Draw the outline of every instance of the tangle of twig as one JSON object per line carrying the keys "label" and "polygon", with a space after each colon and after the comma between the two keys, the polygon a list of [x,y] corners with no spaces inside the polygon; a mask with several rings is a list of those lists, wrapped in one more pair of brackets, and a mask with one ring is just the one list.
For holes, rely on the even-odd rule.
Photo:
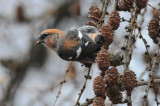
{"label": "tangle of twig", "polygon": [[[133,33],[136,31],[134,31],[136,27],[135,24],[135,23],[137,19],[137,15],[138,15],[136,11],[137,11],[137,8],[135,4],[134,3],[134,8],[131,12],[131,17],[130,26],[129,24],[128,30],[129,34],[126,42],[125,49],[123,56],[124,56],[124,71],[127,71],[129,69],[129,65],[132,57],[132,51],[133,53],[132,47],[135,41],[135,38]],[[127,97],[126,97],[128,101],[127,105],[130,106],[132,106],[132,102],[131,97],[130,98],[127,94]]]}
{"label": "tangle of twig", "polygon": [[[158,59],[160,54],[158,49],[158,55],[157,53],[155,57],[153,57],[153,62],[150,73],[149,74],[149,80],[148,85],[145,91],[146,93],[144,96],[144,100],[143,105],[146,106],[147,104],[147,99],[149,92],[151,84],[152,86],[155,81],[154,80],[154,75],[155,67],[159,64],[158,61]],[[159,42],[158,45],[160,44],[160,39],[157,41]]]}
{"label": "tangle of twig", "polygon": [[[87,106],[93,103],[93,101],[95,97],[89,99],[88,98],[85,100],[87,101],[79,105],[82,106]],[[149,82],[147,81],[139,81],[137,85],[137,86],[141,86],[148,85]],[[154,79],[154,83],[156,84],[160,84],[160,79]],[[151,87],[151,86],[150,85],[150,87]],[[122,103],[123,105],[123,102]],[[125,102],[124,101],[124,103],[125,103]]]}

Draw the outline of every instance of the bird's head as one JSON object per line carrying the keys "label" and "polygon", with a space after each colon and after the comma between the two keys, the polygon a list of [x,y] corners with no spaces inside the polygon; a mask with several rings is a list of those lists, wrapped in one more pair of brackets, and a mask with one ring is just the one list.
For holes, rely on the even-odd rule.
{"label": "bird's head", "polygon": [[60,30],[56,29],[48,29],[44,31],[40,34],[40,35],[35,42],[35,44],[42,44],[55,51],[58,43],[59,43],[59,39],[64,35],[64,32]]}

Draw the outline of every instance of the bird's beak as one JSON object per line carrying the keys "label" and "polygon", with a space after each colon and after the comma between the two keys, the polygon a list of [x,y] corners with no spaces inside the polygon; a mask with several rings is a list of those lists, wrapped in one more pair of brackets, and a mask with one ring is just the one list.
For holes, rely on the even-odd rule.
{"label": "bird's beak", "polygon": [[35,41],[35,45],[38,44],[44,43],[44,41],[39,38],[36,40]]}

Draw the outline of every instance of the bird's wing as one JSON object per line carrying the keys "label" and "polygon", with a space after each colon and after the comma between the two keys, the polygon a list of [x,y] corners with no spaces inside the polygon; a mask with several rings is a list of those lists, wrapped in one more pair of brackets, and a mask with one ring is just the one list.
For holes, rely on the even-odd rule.
{"label": "bird's wing", "polygon": [[88,25],[78,28],[78,32],[79,31],[86,33],[86,34],[95,33],[99,34],[99,32],[96,27],[92,26],[89,26]]}
{"label": "bird's wing", "polygon": [[95,51],[101,47],[101,45],[100,44],[96,44],[85,32],[81,30],[78,30],[74,29],[76,30],[71,30],[66,33],[62,38],[60,41],[59,46],[58,53],[61,58],[65,60],[79,60],[79,59],[84,57],[88,55],[93,53]]}

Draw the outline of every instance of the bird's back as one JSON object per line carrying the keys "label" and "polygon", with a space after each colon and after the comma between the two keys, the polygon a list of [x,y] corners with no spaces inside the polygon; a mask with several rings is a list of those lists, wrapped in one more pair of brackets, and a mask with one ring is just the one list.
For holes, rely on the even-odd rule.
{"label": "bird's back", "polygon": [[89,26],[85,26],[78,29],[75,29],[71,30],[66,33],[65,34],[60,40],[60,42],[58,46],[58,54],[62,59],[70,61],[94,61],[94,59],[98,50],[100,50],[100,47],[103,45],[100,43],[96,42],[94,37],[97,37],[99,41],[100,39],[101,41],[101,37],[99,33],[95,27]]}

